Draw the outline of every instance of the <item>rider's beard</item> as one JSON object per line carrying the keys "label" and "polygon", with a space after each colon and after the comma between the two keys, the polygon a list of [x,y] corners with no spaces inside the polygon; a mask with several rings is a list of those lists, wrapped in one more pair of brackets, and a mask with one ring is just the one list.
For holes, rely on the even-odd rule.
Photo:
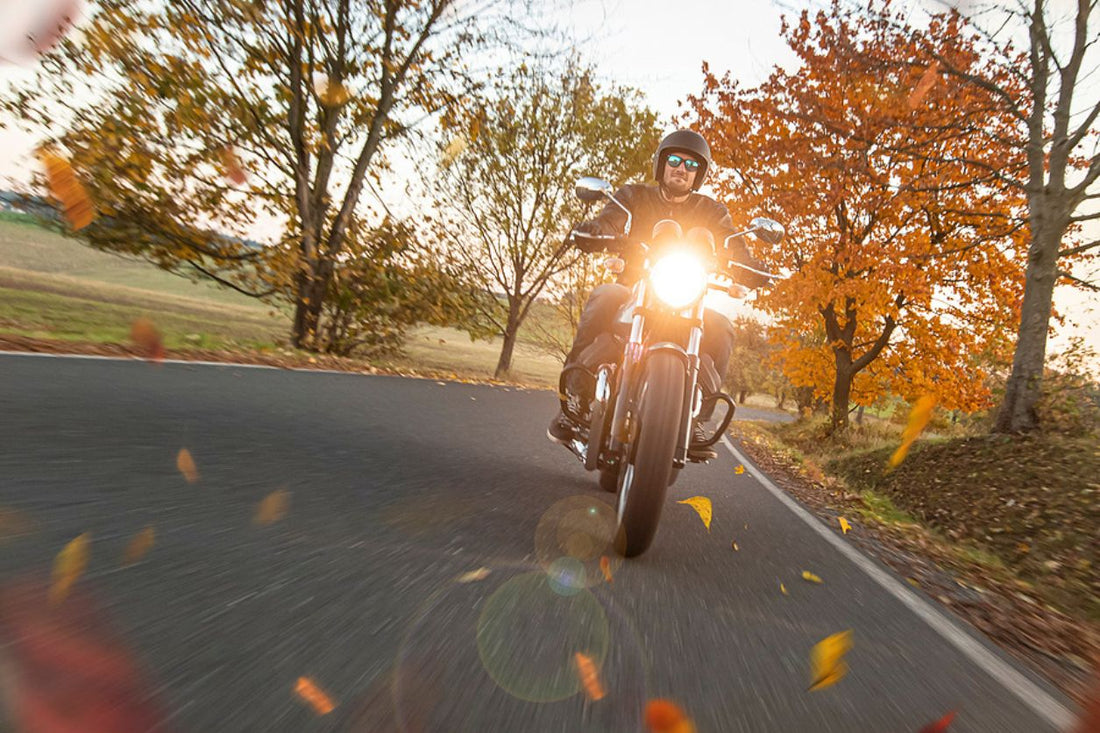
{"label": "rider's beard", "polygon": [[692,190],[688,179],[680,178],[675,176],[666,178],[664,185],[666,193],[669,197],[681,197],[687,195]]}

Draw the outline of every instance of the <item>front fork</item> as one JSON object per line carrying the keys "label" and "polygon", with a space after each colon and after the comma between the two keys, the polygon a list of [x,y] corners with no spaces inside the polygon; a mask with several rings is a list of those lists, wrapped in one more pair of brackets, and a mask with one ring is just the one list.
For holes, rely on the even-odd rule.
{"label": "front fork", "polygon": [[[702,396],[698,389],[698,380],[700,365],[699,353],[703,331],[700,325],[693,325],[690,331],[687,352],[687,372],[684,388],[683,407],[678,442],[673,461],[674,468],[684,468],[687,458],[687,451],[690,443],[692,418],[699,414],[702,404]],[[698,324],[702,322],[703,306],[701,301],[693,308],[693,321]]]}

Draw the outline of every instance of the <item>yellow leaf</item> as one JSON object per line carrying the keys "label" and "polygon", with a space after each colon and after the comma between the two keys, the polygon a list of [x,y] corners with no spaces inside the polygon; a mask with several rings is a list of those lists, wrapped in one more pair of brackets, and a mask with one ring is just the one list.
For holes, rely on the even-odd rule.
{"label": "yellow leaf", "polygon": [[845,518],[841,517],[839,519],[839,524],[842,530],[842,534],[847,534],[850,529],[850,524]]}
{"label": "yellow leaf", "polygon": [[736,541],[733,541],[731,544],[733,550],[735,551],[739,551],[739,547]]}
{"label": "yellow leaf", "polygon": [[335,707],[330,697],[316,685],[313,681],[306,677],[300,677],[296,683],[295,691],[301,699],[309,704],[318,715],[325,715],[331,712]]}
{"label": "yellow leaf", "polygon": [[811,653],[811,681],[810,692],[826,688],[834,684],[844,677],[848,669],[843,657],[852,647],[852,633],[850,629],[827,637],[814,646]]}
{"label": "yellow leaf", "polygon": [[277,490],[266,496],[258,505],[254,518],[254,523],[263,526],[269,525],[281,519],[285,516],[290,501],[290,493],[286,490]]}
{"label": "yellow leaf", "polygon": [[739,465],[735,467],[735,473],[739,475],[744,474],[745,470],[745,468],[743,464],[739,464]]}
{"label": "yellow leaf", "polygon": [[456,135],[448,144],[444,151],[442,162],[444,167],[449,167],[466,148],[468,144],[465,138]]}
{"label": "yellow leaf", "polygon": [[932,415],[936,402],[935,395],[925,395],[918,399],[911,411],[906,428],[903,432],[901,444],[889,460],[889,468],[895,468],[904,460],[910,447],[927,425]]}
{"label": "yellow leaf", "polygon": [[677,503],[689,505],[697,512],[709,532],[712,518],[712,504],[710,499],[705,497],[697,496],[676,502]]}
{"label": "yellow leaf", "polygon": [[823,583],[822,579],[818,576],[814,574],[809,571],[804,570],[802,573],[802,578],[807,581],[819,584]]}
{"label": "yellow leaf", "polygon": [[51,601],[58,602],[64,599],[87,567],[89,551],[90,533],[83,533],[68,543],[56,556],[53,568],[53,582],[50,593]]}
{"label": "yellow leaf", "polygon": [[456,582],[463,583],[473,582],[482,580],[490,574],[490,569],[483,567],[481,567],[475,570],[470,571],[461,575],[456,578]]}
{"label": "yellow leaf", "polygon": [[780,589],[783,595],[790,595],[782,582],[780,584]]}
{"label": "yellow leaf", "polygon": [[155,539],[155,533],[152,526],[147,526],[134,537],[128,545],[124,554],[124,565],[131,565],[139,561],[152,549]]}

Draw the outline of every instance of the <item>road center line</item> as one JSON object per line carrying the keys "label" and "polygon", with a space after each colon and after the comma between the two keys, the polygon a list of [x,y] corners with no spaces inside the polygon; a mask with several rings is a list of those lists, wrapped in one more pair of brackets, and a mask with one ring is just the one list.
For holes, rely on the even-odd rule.
{"label": "road center line", "polygon": [[960,652],[1018,698],[1023,704],[1059,730],[1066,730],[1075,722],[1075,716],[1066,706],[988,649],[952,619],[900,583],[869,558],[842,539],[775,484],[734,446],[726,435],[721,440],[735,458],[747,467],[751,466],[755,470],[747,471],[776,498],[813,530],[884,589],[914,613]]}

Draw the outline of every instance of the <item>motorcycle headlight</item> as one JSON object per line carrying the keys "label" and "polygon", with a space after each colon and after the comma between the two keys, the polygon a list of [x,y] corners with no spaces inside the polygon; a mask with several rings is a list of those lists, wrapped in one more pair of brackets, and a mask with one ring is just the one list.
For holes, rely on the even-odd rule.
{"label": "motorcycle headlight", "polygon": [[702,298],[706,291],[708,279],[706,268],[698,256],[688,252],[679,251],[663,255],[650,269],[650,280],[656,296],[667,305],[676,310],[686,308]]}

